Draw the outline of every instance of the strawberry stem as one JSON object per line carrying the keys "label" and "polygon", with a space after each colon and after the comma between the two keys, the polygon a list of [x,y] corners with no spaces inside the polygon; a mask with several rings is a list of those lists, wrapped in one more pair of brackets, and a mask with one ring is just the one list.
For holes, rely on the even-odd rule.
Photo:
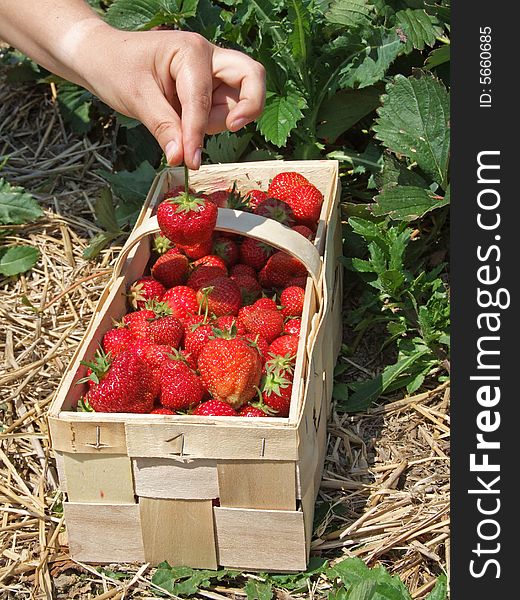
{"label": "strawberry stem", "polygon": [[186,165],[184,165],[184,175],[185,193],[187,197],[189,194],[189,173],[188,169]]}

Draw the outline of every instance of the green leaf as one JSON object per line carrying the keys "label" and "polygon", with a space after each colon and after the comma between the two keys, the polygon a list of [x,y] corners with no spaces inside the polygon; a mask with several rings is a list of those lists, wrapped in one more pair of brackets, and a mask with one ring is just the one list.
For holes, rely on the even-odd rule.
{"label": "green leaf", "polygon": [[378,118],[373,127],[377,138],[392,151],[410,158],[427,174],[445,189],[447,185],[450,141],[450,109],[448,93],[442,84],[432,76],[424,74],[418,78],[396,75],[392,83],[387,84],[386,95],[382,97],[383,105],[378,111]]}
{"label": "green leaf", "polygon": [[340,91],[329,99],[324,101],[320,107],[317,119],[320,124],[317,128],[317,133],[318,137],[326,139],[329,143],[333,143],[341,134],[349,129],[361,119],[377,108],[379,104],[380,91],[375,85],[357,90],[346,90]]}
{"label": "green leaf", "polygon": [[384,76],[389,67],[398,55],[402,52],[404,45],[395,30],[390,30],[383,27],[379,27],[372,30],[371,34],[363,48],[357,52],[355,58],[346,65],[341,71],[339,77],[339,86],[342,88],[363,88],[374,84],[381,80]]}
{"label": "green leaf", "polygon": [[127,117],[127,116],[120,113],[116,113],[116,119],[118,124],[122,127],[127,129],[131,129],[136,127],[140,125],[140,121],[137,120],[133,118]]}
{"label": "green leaf", "polygon": [[395,156],[386,151],[383,157],[383,168],[380,174],[376,175],[376,183],[378,188],[383,189],[387,187],[393,187],[397,185],[406,186],[413,186],[427,188],[429,183],[412,168],[407,168],[403,161],[398,161]]}
{"label": "green leaf", "polygon": [[354,232],[363,237],[366,241],[381,239],[381,228],[377,224],[362,218],[358,217],[351,217],[348,221]]}
{"label": "green leaf", "polygon": [[25,272],[33,267],[39,259],[40,254],[38,249],[34,247],[21,245],[0,249],[0,274],[7,276],[13,276]]}
{"label": "green leaf", "polygon": [[255,580],[250,579],[245,585],[244,590],[247,595],[247,600],[271,600],[273,597],[272,583],[268,582],[262,582]]}
{"label": "green leaf", "polygon": [[98,256],[101,251],[120,235],[120,231],[119,233],[103,231],[96,234],[91,240],[88,246],[84,250],[82,254],[83,258],[87,260],[90,260]]}
{"label": "green leaf", "polygon": [[117,220],[111,191],[107,186],[101,190],[100,195],[96,201],[95,210],[96,217],[100,225],[108,232],[119,232],[119,228]]}
{"label": "green leaf", "polygon": [[200,34],[212,41],[217,41],[224,22],[221,17],[222,12],[220,7],[214,4],[209,0],[198,0],[196,16],[192,17],[187,20],[187,28]]}
{"label": "green leaf", "polygon": [[37,201],[21,187],[12,186],[4,179],[0,177],[0,223],[4,225],[17,225],[36,220],[44,214]]}
{"label": "green leaf", "polygon": [[438,577],[436,584],[434,588],[428,595],[424,600],[446,600],[447,596],[447,580],[444,574]]}
{"label": "green leaf", "polygon": [[326,573],[328,578],[339,578],[348,587],[352,586],[366,578],[369,572],[368,568],[362,560],[358,558],[347,558],[337,563],[332,567],[328,569]]}
{"label": "green leaf", "polygon": [[362,383],[357,387],[354,393],[349,396],[347,402],[338,407],[347,412],[356,412],[361,411],[369,407],[382,394],[388,389],[390,385],[403,375],[409,373],[414,364],[424,356],[429,353],[429,350],[424,350],[401,359],[396,363],[385,368],[382,373],[373,379]]}
{"label": "green leaf", "polygon": [[115,0],[110,6],[105,16],[106,21],[111,25],[120,29],[127,30],[145,30],[159,25],[168,24],[177,24],[183,19],[195,16],[198,4],[197,0]]}
{"label": "green leaf", "polygon": [[395,220],[411,221],[420,218],[429,212],[438,208],[445,206],[449,203],[449,199],[434,194],[427,189],[411,186],[398,186],[394,187],[386,187],[375,199],[376,204],[372,208],[374,216],[388,215]]}
{"label": "green leaf", "polygon": [[330,23],[335,24],[342,25],[349,29],[355,29],[359,27],[364,27],[370,25],[371,14],[374,7],[366,0],[333,0],[330,5],[328,10],[325,15],[326,20]]}
{"label": "green leaf", "polygon": [[225,163],[238,162],[240,158],[247,148],[253,134],[249,133],[239,135],[228,131],[212,136],[207,139],[204,151],[208,156],[209,160],[213,163]]}
{"label": "green leaf", "polygon": [[430,70],[442,64],[446,63],[450,61],[450,44],[445,44],[440,47],[435,49],[430,53],[425,62],[425,68]]}
{"label": "green leaf", "polygon": [[156,173],[154,168],[145,160],[138,168],[133,171],[128,171],[124,170],[116,173],[112,173],[104,170],[96,170],[98,174],[111,184],[114,195],[123,200],[133,202],[142,202],[145,198]]}
{"label": "green leaf", "polygon": [[292,25],[292,30],[288,37],[292,52],[292,55],[303,62],[307,60],[309,49],[311,28],[309,11],[301,0],[290,0],[288,3],[288,18]]}
{"label": "green leaf", "polygon": [[57,98],[59,106],[65,122],[69,124],[73,131],[79,134],[85,133],[93,127],[90,118],[90,108],[92,103],[93,95],[88,91],[75,84],[67,82],[61,82],[57,88]]}
{"label": "green leaf", "polygon": [[305,107],[305,101],[294,93],[289,92],[287,96],[282,96],[272,93],[268,94],[263,114],[259,119],[257,123],[258,128],[265,138],[268,141],[279,147],[285,146],[289,135],[303,115],[301,109]]}
{"label": "green leaf", "polygon": [[436,18],[427,14],[425,10],[416,9],[418,10],[406,9],[397,12],[395,16],[398,33],[406,37],[406,44],[404,50],[407,54],[414,49],[423,50],[427,46],[431,47],[435,44],[437,36],[440,32],[439,28],[436,26],[437,22]]}

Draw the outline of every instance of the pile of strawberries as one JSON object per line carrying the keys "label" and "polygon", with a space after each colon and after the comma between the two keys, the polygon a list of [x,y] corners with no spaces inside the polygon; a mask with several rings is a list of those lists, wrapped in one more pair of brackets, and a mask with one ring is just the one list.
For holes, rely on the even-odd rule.
{"label": "pile of strawberries", "polygon": [[151,260],[150,273],[134,282],[127,293],[131,309],[115,327],[106,332],[94,360],[87,363],[86,392],[78,405],[78,410],[164,414],[190,414],[211,416],[288,417],[307,277],[305,265],[284,252],[252,239],[214,231],[219,207],[238,208],[275,219],[310,239],[314,236],[323,200],[321,192],[299,173],[285,172],[274,176],[267,191],[253,190],[241,195],[235,189],[197,195],[186,186],[168,190],[156,212],[161,231],[154,241],[155,257]]}

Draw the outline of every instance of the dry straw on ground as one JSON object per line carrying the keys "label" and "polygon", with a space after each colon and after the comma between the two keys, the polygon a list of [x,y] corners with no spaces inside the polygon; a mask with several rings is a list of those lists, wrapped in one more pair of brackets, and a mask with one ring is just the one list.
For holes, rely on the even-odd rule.
{"label": "dry straw on ground", "polygon": [[[2,426],[0,441],[0,598],[27,598],[92,599],[150,598],[154,594],[150,581],[154,570],[148,566],[112,565],[110,570],[129,574],[123,583],[88,566],[69,560],[60,507],[62,499],[48,441],[45,413],[65,366],[86,327],[96,301],[106,283],[119,247],[113,246],[92,263],[83,259],[81,253],[97,230],[91,209],[102,182],[93,170],[110,166],[111,140],[92,142],[67,133],[51,94],[43,95],[40,90],[2,86],[0,93],[0,157],[10,155],[2,173],[12,184],[24,185],[45,205],[45,216],[35,224],[12,228],[4,241],[11,244],[20,240],[40,248],[41,258],[35,269],[16,279],[0,279],[0,411]],[[414,598],[425,597],[439,574],[446,571],[449,559],[449,387],[445,385],[410,398],[394,399],[367,414],[349,415],[334,412],[329,426],[329,449],[319,499],[321,516],[312,545],[313,553],[336,560],[357,555],[370,565],[381,564],[404,579]],[[304,594],[279,593],[279,598],[304,597],[325,598],[331,583],[322,577]],[[219,587],[201,592],[199,597],[219,599],[245,597],[242,589]],[[371,347],[348,364],[352,378],[371,370],[363,355],[374,355]]]}

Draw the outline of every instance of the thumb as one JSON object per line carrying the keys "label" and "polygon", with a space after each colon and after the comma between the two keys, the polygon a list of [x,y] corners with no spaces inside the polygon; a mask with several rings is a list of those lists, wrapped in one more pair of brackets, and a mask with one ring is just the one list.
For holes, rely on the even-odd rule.
{"label": "thumb", "polygon": [[138,111],[137,118],[143,123],[156,139],[163,150],[166,156],[168,164],[173,165],[179,165],[183,160],[182,130],[180,117],[165,97],[158,87],[145,91],[139,99],[137,110]]}

